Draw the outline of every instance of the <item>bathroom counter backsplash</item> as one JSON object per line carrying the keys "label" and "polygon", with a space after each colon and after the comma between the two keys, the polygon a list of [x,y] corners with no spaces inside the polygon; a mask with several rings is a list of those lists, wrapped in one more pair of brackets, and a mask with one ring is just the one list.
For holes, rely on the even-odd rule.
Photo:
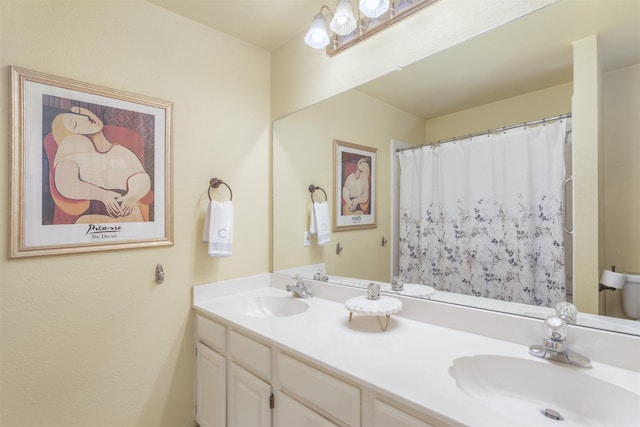
{"label": "bathroom counter backsplash", "polygon": [[[193,308],[212,318],[259,337],[276,347],[305,358],[375,390],[380,390],[409,405],[438,413],[462,424],[486,425],[493,419],[478,401],[460,389],[449,372],[454,360],[463,357],[486,355],[514,357],[545,363],[552,363],[528,355],[528,345],[540,343],[543,337],[542,321],[422,300],[401,297],[403,310],[392,315],[387,330],[383,332],[373,316],[355,315],[351,320],[343,302],[352,297],[362,295],[364,291],[323,282],[305,281],[315,297],[303,301],[309,305],[308,311],[288,317],[257,317],[248,315],[239,308],[247,298],[266,296],[287,296],[285,289],[291,278],[276,274],[262,274],[253,276],[193,287]],[[587,374],[604,380],[615,378],[617,384],[640,395],[640,338],[581,328],[571,328],[570,343],[575,350],[591,358],[594,366]],[[616,347],[595,351],[599,345]],[[617,359],[611,353],[621,353]]]}

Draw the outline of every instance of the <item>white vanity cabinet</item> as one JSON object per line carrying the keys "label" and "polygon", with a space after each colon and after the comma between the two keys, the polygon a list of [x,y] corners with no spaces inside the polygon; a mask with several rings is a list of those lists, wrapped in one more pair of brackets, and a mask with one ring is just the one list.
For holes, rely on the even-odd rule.
{"label": "white vanity cabinet", "polygon": [[378,397],[372,397],[372,414],[371,419],[372,423],[372,427],[435,427],[443,425],[421,414],[410,415],[408,408],[401,408],[398,404],[383,400]]}
{"label": "white vanity cabinet", "polygon": [[276,407],[277,424],[282,427],[287,426],[322,427],[338,427],[338,426],[287,395],[283,392],[278,392],[278,403]]}
{"label": "white vanity cabinet", "polygon": [[271,426],[280,427],[432,427],[445,425],[420,412],[396,402],[384,393],[371,390],[364,384],[347,378],[298,354],[293,355],[279,345],[262,341],[259,335],[254,336],[198,314],[196,324],[197,345],[196,400],[196,420],[201,427],[267,427]]}
{"label": "white vanity cabinet", "polygon": [[228,427],[268,427],[272,425],[272,414],[273,398],[271,382],[271,348],[248,337],[230,328],[228,332],[228,345],[227,358],[229,362],[228,369]]}
{"label": "white vanity cabinet", "polygon": [[294,427],[298,426],[311,427],[344,426],[383,427],[441,427],[446,425],[416,410],[409,408],[363,386],[349,382],[301,360],[280,352],[277,356],[277,377],[278,389],[276,410],[279,427]]}
{"label": "white vanity cabinet", "polygon": [[[571,367],[562,367],[528,356],[526,343],[540,340],[540,319],[518,318],[425,300],[402,298],[405,310],[393,318],[390,329],[381,332],[374,318],[359,315],[351,323],[344,302],[363,291],[325,283],[313,283],[314,298],[302,300],[285,290],[291,279],[287,276],[266,274],[194,287],[198,353],[197,374],[197,419],[201,426],[348,427],[460,427],[470,425],[497,426],[510,425],[522,418],[524,424],[537,425],[546,421],[535,406],[529,411],[515,409],[529,404],[527,400],[505,406],[487,404],[484,397],[466,392],[465,382],[475,384],[482,379],[500,381],[501,367],[506,364],[513,368],[508,379],[518,382],[518,374],[526,382],[531,370],[539,368],[542,375],[570,375],[565,382],[580,381],[606,391],[611,386],[639,395],[640,369],[634,361],[624,359],[621,366],[613,366],[594,360],[596,368],[582,374]],[[634,348],[639,344],[637,336],[627,340],[605,331],[594,331],[582,336],[579,329],[573,331],[579,340],[588,343],[596,339],[619,348]],[[590,408],[594,424],[605,417],[636,420],[623,409],[638,406],[631,404],[609,413],[604,407]],[[470,322],[487,323],[476,331],[454,329]],[[512,321],[513,327],[496,332],[494,325]],[[440,326],[441,319],[458,318],[448,327]],[[600,358],[609,357],[602,351],[588,347]],[[434,343],[440,343],[442,351],[430,352]],[[575,406],[575,413],[584,418],[583,410]],[[581,423],[567,418],[565,425]],[[537,389],[528,388],[534,397]]]}
{"label": "white vanity cabinet", "polygon": [[[296,400],[300,403],[329,419],[348,426],[361,426],[360,413],[360,389],[303,362],[280,352],[277,357],[277,379],[279,392],[278,397],[284,394]],[[330,423],[321,425],[336,425]],[[289,425],[283,423],[282,427]]]}
{"label": "white vanity cabinet", "polygon": [[198,314],[196,324],[196,421],[202,427],[269,427],[273,424],[271,412],[273,399],[271,383],[271,349],[217,322]]}
{"label": "white vanity cabinet", "polygon": [[199,314],[196,318],[196,334],[197,338],[196,347],[196,420],[201,427],[224,427],[226,423],[226,398],[227,392],[226,369],[226,360],[224,356],[226,345],[226,332],[225,327]]}
{"label": "white vanity cabinet", "polygon": [[260,379],[247,371],[235,363],[230,363],[229,368],[229,388],[228,411],[228,427],[242,427],[246,426],[265,427],[271,426],[271,399],[272,393],[270,384]]}

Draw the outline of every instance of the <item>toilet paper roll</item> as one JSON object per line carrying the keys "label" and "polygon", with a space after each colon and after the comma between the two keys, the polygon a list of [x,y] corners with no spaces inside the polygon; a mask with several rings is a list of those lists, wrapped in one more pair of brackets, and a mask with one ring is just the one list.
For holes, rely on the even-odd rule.
{"label": "toilet paper roll", "polygon": [[607,286],[618,289],[622,289],[626,281],[626,275],[608,270],[604,270],[600,279],[600,283]]}

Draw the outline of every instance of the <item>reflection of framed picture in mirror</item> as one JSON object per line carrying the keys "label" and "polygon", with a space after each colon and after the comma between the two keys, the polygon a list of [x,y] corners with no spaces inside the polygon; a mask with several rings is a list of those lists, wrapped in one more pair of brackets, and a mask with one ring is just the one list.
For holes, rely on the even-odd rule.
{"label": "reflection of framed picture in mirror", "polygon": [[12,83],[12,162],[11,257],[20,257],[164,245],[172,245],[171,198],[171,162],[172,104],[168,102],[29,70],[11,67]]}
{"label": "reflection of framed picture in mirror", "polygon": [[334,212],[333,231],[338,231],[376,227],[376,209],[377,149],[354,144],[337,140],[334,140]]}

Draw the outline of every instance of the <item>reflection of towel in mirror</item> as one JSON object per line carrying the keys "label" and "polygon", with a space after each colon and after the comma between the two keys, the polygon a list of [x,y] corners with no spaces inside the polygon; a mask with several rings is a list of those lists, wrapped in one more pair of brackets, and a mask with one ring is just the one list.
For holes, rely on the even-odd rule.
{"label": "reflection of towel in mirror", "polygon": [[212,200],[208,207],[205,219],[202,240],[208,243],[208,254],[212,257],[230,257],[232,253],[233,222],[233,206],[231,201],[220,202]]}
{"label": "reflection of towel in mirror", "polygon": [[329,220],[330,216],[328,202],[319,202],[321,203],[314,202],[311,210],[310,229],[310,234],[317,234],[318,241],[318,245],[322,246],[330,242],[331,238]]}

